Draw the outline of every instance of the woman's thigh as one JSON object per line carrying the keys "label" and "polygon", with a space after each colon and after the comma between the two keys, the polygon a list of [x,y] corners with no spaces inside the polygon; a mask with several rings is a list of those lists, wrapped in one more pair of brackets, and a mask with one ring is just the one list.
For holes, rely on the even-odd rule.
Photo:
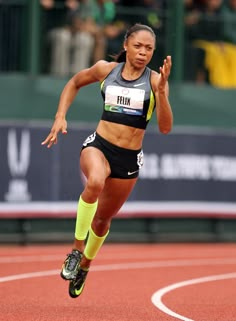
{"label": "woman's thigh", "polygon": [[80,167],[83,173],[88,180],[91,177],[98,177],[102,180],[105,180],[110,174],[110,167],[108,162],[104,155],[98,148],[92,147],[88,147],[84,149],[83,149],[81,153],[80,160]]}
{"label": "woman's thigh", "polygon": [[96,216],[103,219],[108,219],[117,214],[120,209],[127,199],[132,191],[137,181],[137,178],[131,179],[124,179],[112,178],[108,177],[103,190],[99,197],[98,206]]}

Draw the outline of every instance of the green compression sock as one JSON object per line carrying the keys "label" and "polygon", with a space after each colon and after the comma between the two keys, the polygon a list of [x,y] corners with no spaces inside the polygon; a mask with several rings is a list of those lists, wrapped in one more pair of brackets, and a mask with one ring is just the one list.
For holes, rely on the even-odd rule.
{"label": "green compression sock", "polygon": [[87,203],[83,200],[81,196],[80,197],[77,209],[76,227],[75,230],[75,238],[78,240],[85,240],[86,237],[90,226],[91,226],[92,221],[97,209],[98,200],[94,203]]}
{"label": "green compression sock", "polygon": [[89,233],[89,234],[86,246],[85,247],[84,254],[87,259],[92,260],[95,258],[98,252],[106,238],[109,232],[109,229],[108,231],[104,236],[100,237],[95,234],[91,227],[90,226]]}

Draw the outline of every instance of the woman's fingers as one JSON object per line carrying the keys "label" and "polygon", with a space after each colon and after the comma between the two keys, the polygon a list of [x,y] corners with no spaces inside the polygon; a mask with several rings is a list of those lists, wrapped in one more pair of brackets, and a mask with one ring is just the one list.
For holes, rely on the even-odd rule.
{"label": "woman's fingers", "polygon": [[43,145],[47,145],[47,146],[49,149],[52,145],[57,143],[57,136],[49,134],[47,138],[40,144]]}
{"label": "woman's fingers", "polygon": [[61,124],[60,122],[56,121],[55,122],[52,128],[50,133],[47,137],[41,144],[42,145],[47,145],[48,149],[49,148],[54,144],[58,144],[57,143],[58,138],[57,137],[59,132],[61,132],[63,134],[67,134],[67,123],[65,123]]}
{"label": "woman's fingers", "polygon": [[163,66],[159,68],[161,74],[164,79],[167,79],[169,76],[172,64],[171,57],[172,56],[167,56],[165,60],[164,58],[163,65]]}

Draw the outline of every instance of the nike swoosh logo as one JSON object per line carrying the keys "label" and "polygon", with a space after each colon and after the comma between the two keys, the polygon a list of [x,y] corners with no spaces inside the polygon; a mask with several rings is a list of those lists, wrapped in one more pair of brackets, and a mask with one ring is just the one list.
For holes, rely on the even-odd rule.
{"label": "nike swoosh logo", "polygon": [[76,289],[75,287],[75,294],[78,296],[81,294],[85,285],[85,282],[84,282],[81,287],[80,289]]}
{"label": "nike swoosh logo", "polygon": [[128,175],[132,175],[139,171],[140,170],[135,170],[137,171],[129,172],[128,171]]}
{"label": "nike swoosh logo", "polygon": [[141,83],[132,85],[135,87],[141,86],[142,85],[146,83],[147,82],[143,82]]}

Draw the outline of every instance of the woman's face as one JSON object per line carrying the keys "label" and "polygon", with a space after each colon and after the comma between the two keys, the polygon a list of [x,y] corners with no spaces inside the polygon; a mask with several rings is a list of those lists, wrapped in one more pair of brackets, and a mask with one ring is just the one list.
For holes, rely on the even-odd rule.
{"label": "woman's face", "polygon": [[126,57],[127,61],[129,61],[132,66],[138,69],[141,68],[145,67],[150,61],[153,55],[153,54],[155,47],[155,39],[151,32],[145,30],[142,30],[135,32],[130,35],[124,44],[124,47],[126,51]]}

